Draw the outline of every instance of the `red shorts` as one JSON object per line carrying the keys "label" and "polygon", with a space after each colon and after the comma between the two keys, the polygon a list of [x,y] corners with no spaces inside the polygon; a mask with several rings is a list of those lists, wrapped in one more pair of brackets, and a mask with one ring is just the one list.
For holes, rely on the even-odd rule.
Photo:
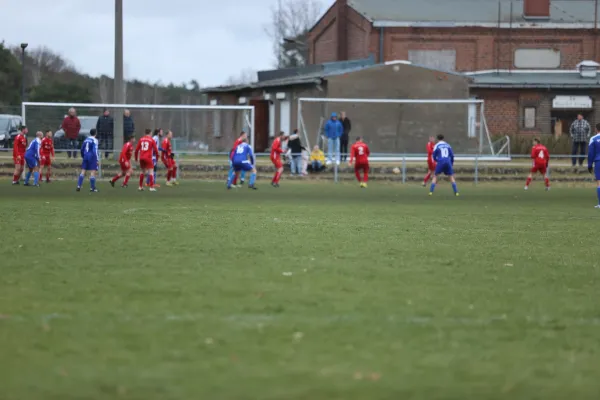
{"label": "red shorts", "polygon": [[271,159],[271,160],[274,165],[276,169],[279,169],[283,167],[283,163],[282,163],[281,159]]}
{"label": "red shorts", "polygon": [[434,161],[430,160],[428,160],[428,170],[433,171],[436,169],[436,163]]}
{"label": "red shorts", "polygon": [[52,160],[50,156],[48,156],[42,155],[41,158],[40,162],[41,166],[50,167],[52,164]]}
{"label": "red shorts", "polygon": [[367,163],[363,163],[361,164],[355,164],[355,171],[358,170],[369,170],[369,164]]}
{"label": "red shorts", "polygon": [[531,169],[531,173],[534,173],[539,172],[543,175],[545,175],[547,171],[547,165],[545,164],[534,164],[532,168]]}
{"label": "red shorts", "polygon": [[13,160],[15,165],[24,166],[25,162],[24,156],[17,156],[19,157],[14,157]]}
{"label": "red shorts", "polygon": [[170,158],[165,158],[167,159],[162,159],[162,161],[166,168],[168,170],[173,168],[175,162],[174,160]]}
{"label": "red shorts", "polygon": [[126,162],[122,162],[118,163],[120,164],[121,171],[125,173],[128,172],[131,167],[131,165],[129,161],[124,161]]}
{"label": "red shorts", "polygon": [[153,159],[140,159],[139,161],[141,169],[144,170],[153,170],[154,168],[154,164],[152,160]]}

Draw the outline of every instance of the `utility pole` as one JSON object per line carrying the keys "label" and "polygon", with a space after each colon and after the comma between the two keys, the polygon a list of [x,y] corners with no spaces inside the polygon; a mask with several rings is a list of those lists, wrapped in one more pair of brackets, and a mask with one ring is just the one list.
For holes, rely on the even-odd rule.
{"label": "utility pole", "polygon": [[[114,104],[124,104],[125,100],[124,86],[123,49],[123,0],[115,0],[115,42],[114,46],[115,50],[114,81]],[[117,157],[121,147],[124,143],[123,119],[124,109],[118,108],[114,110],[114,127],[113,154]]]}
{"label": "utility pole", "polygon": [[21,86],[21,101],[22,103],[26,101],[25,94],[25,78],[26,70],[25,65],[26,59],[25,54],[27,46],[28,48],[28,43],[21,43],[20,47],[21,47],[22,52],[21,53],[21,64],[22,69]]}

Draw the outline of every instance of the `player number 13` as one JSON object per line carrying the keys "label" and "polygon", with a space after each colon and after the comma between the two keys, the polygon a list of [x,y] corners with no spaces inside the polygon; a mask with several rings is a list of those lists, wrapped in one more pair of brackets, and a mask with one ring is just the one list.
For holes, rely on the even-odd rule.
{"label": "player number 13", "polygon": [[149,148],[149,143],[147,142],[142,142],[142,146],[141,146],[143,151],[147,151]]}

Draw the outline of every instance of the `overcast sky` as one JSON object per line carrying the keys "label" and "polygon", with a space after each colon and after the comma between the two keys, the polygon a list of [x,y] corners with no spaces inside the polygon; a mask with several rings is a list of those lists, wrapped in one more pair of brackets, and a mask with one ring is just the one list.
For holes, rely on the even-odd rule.
{"label": "overcast sky", "polygon": [[[181,83],[196,79],[203,87],[223,84],[230,76],[239,75],[240,70],[247,68],[258,70],[271,68],[273,62],[272,47],[263,27],[269,22],[270,8],[278,0],[124,0],[124,53],[125,75],[127,79]],[[95,76],[103,74],[113,76],[114,62],[114,0],[0,0],[0,9],[3,17],[0,27],[0,39],[13,46],[26,41],[31,47],[46,46],[59,53],[74,64],[76,68],[82,72]]]}

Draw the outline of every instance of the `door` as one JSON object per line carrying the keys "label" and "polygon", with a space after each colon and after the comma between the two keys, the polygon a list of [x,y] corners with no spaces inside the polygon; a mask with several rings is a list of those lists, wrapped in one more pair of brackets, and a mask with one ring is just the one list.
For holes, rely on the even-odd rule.
{"label": "door", "polygon": [[468,129],[468,136],[469,138],[473,138],[477,137],[476,127],[477,117],[477,104],[468,104],[468,119],[467,123]]}
{"label": "door", "polygon": [[254,150],[257,153],[262,153],[267,149],[269,137],[269,102],[262,100],[251,100],[250,105],[255,107],[255,132],[250,133],[255,135]]}

